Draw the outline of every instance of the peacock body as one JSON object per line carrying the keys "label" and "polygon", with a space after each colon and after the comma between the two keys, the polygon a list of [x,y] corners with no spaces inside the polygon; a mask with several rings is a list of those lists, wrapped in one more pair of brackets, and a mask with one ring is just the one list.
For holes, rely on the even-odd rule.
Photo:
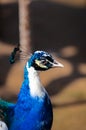
{"label": "peacock body", "polygon": [[[27,62],[24,69],[24,80],[21,87],[20,92],[18,96],[17,102],[15,104],[6,102],[7,101],[0,100],[0,115],[1,119],[0,123],[2,124],[0,130],[51,130],[53,119],[53,115],[51,102],[48,94],[42,84],[40,80],[38,72],[40,71],[44,71],[54,67],[62,67],[64,66],[60,63],[55,61],[51,55],[46,52],[42,51],[37,51],[35,52],[34,52],[30,59]],[[4,127],[5,124],[5,129]],[[4,126],[3,124],[4,122]]]}

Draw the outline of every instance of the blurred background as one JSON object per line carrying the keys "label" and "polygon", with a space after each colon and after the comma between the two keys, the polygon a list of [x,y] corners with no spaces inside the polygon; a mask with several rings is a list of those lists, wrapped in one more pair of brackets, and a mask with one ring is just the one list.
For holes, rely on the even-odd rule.
{"label": "blurred background", "polygon": [[[54,54],[57,60],[58,60],[66,66],[62,69],[52,69],[48,71],[40,73],[41,80],[48,92],[52,101],[54,116],[54,118],[52,130],[86,130],[86,0],[34,0],[29,4],[28,8],[30,20],[29,21],[30,25],[31,39],[31,44],[28,46],[33,50],[31,51],[38,50],[44,50],[50,52]],[[15,102],[23,80],[23,67],[18,59],[12,66],[9,62],[9,57],[13,49],[19,42],[19,5],[18,0],[0,0],[0,97],[9,101]]]}

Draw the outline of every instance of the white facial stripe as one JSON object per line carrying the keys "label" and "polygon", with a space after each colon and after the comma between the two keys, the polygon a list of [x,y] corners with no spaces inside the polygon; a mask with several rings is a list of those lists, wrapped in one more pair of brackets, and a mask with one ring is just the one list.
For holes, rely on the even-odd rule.
{"label": "white facial stripe", "polygon": [[46,57],[49,56],[49,57],[51,56],[45,53],[42,55]]}

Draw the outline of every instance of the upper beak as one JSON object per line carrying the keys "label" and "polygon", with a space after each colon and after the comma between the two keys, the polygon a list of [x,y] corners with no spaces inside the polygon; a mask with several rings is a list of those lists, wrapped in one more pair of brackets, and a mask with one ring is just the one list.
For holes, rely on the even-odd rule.
{"label": "upper beak", "polygon": [[63,68],[65,66],[59,62],[58,63],[55,59],[52,65],[52,67],[59,67]]}

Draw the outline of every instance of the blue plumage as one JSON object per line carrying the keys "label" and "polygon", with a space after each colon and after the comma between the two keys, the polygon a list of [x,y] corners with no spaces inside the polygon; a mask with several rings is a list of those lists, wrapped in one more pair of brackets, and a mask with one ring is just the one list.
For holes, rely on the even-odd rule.
{"label": "blue plumage", "polygon": [[[53,119],[53,115],[51,102],[49,97],[46,91],[43,87],[40,80],[38,75],[38,71],[42,71],[47,70],[53,67],[63,67],[63,65],[58,62],[57,62],[53,59],[51,55],[46,52],[42,51],[36,51],[27,62],[24,69],[24,80],[22,84],[22,86],[20,92],[18,96],[18,100],[17,100],[16,104],[10,104],[4,101],[2,102],[0,102],[0,109],[3,110],[3,113],[7,113],[4,116],[6,115],[5,121],[7,124],[9,130],[51,130],[52,123]],[[3,128],[2,130],[4,130]]]}

